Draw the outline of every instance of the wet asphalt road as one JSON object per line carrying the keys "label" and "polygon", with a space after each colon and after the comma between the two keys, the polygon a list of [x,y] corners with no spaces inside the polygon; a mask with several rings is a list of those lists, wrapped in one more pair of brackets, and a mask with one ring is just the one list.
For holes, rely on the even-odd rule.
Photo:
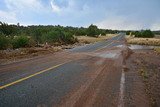
{"label": "wet asphalt road", "polygon": [[[62,101],[60,100],[66,96],[66,95],[74,90],[75,87],[78,87],[89,79],[85,76],[83,76],[84,73],[92,71],[93,68],[85,65],[85,63],[94,58],[90,56],[84,57],[77,59],[73,57],[69,58],[65,61],[58,57],[56,57],[52,59],[51,56],[47,59],[39,59],[31,60],[24,62],[19,62],[17,63],[0,66],[0,86],[6,86],[6,87],[0,89],[0,107],[25,107],[50,106],[58,106],[56,105]],[[67,50],[66,49],[66,53],[79,53],[98,51],[101,49],[106,48],[110,48],[117,45],[121,45],[121,44],[124,40],[124,34],[120,33],[122,34],[119,34],[115,37],[105,41],[78,47],[73,49]],[[55,69],[50,69],[42,73],[38,74],[34,76],[33,74],[61,63],[64,63],[64,64],[58,67],[53,68]],[[14,81],[20,80],[27,77],[30,77],[26,79],[19,82],[13,83]],[[6,85],[11,83],[12,83],[14,84],[8,86]],[[33,78],[28,76],[33,75]],[[123,41],[121,42],[116,42],[118,41]]]}

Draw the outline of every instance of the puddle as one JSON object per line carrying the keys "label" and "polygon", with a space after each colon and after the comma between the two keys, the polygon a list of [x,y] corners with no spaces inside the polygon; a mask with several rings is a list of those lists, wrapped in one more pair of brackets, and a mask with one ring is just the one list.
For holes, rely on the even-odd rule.
{"label": "puddle", "polygon": [[105,53],[103,54],[99,54],[98,56],[105,58],[116,58],[120,55],[117,53]]}
{"label": "puddle", "polygon": [[139,49],[151,50],[155,48],[155,47],[159,47],[157,46],[152,46],[140,45],[130,45],[129,48],[133,50],[141,50]]}
{"label": "puddle", "polygon": [[125,46],[123,45],[119,45],[117,46],[116,47],[120,48]]}

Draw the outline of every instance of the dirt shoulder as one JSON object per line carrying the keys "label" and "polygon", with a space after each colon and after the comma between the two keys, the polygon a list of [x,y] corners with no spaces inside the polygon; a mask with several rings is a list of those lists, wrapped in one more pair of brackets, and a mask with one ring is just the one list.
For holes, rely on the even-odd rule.
{"label": "dirt shoulder", "polygon": [[[143,96],[145,95],[139,95],[139,93],[143,90],[146,92],[143,94],[146,94],[149,100],[150,106],[152,106],[156,107],[160,106],[160,71],[160,54],[157,52],[153,50],[134,50],[133,53],[127,61],[127,66],[129,69],[127,73],[126,71],[126,75],[128,75],[128,80],[126,81],[130,81],[127,88],[126,89],[128,97],[135,96],[132,98],[127,98],[127,100],[131,99],[136,101],[139,99],[143,99]],[[129,104],[127,105],[131,105],[133,104]],[[148,103],[145,101],[144,101],[144,102]],[[137,81],[139,82],[136,82]],[[134,102],[133,103],[134,105]]]}

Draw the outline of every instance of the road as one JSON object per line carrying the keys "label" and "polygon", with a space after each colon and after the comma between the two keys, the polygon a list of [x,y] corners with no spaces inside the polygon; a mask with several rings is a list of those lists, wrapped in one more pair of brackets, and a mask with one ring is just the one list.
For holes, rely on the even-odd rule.
{"label": "road", "polygon": [[125,81],[125,75],[123,70],[123,66],[125,63],[125,59],[127,55],[127,48],[125,43],[124,34],[122,33],[115,37],[105,41],[78,47],[76,48],[53,54],[44,57],[38,58],[34,58],[31,60],[22,61],[4,65],[0,65],[0,107],[124,107],[125,103],[124,101]]}

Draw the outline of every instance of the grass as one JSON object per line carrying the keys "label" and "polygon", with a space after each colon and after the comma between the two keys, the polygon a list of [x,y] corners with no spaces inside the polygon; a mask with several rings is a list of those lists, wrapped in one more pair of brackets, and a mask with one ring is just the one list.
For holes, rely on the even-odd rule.
{"label": "grass", "polygon": [[146,70],[144,69],[140,69],[139,71],[144,80],[148,78],[148,74]]}
{"label": "grass", "polygon": [[77,36],[78,41],[81,43],[90,44],[88,43],[93,43],[106,40],[107,39],[111,38],[117,35],[115,34],[108,34],[105,36],[101,36],[96,38],[96,37],[82,36]]}
{"label": "grass", "polygon": [[137,38],[128,36],[127,38],[126,36],[127,42],[127,43],[132,44],[145,45],[159,46],[160,46],[160,38]]}
{"label": "grass", "polygon": [[160,47],[156,47],[155,49],[154,47],[154,51],[160,54]]}

